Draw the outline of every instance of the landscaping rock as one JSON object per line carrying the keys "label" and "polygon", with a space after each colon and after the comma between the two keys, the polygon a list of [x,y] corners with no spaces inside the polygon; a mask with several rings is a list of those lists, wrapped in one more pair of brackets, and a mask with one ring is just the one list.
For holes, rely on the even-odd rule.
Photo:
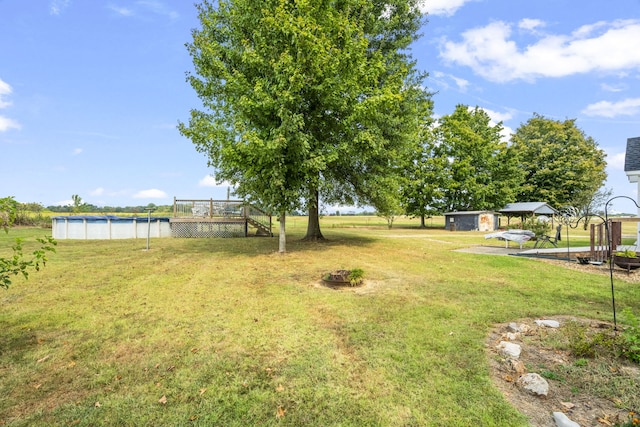
{"label": "landscaping rock", "polygon": [[519,333],[509,332],[508,331],[505,335],[505,338],[509,341],[514,341],[518,339],[519,339],[520,335]]}
{"label": "landscaping rock", "polygon": [[515,359],[519,358],[521,351],[521,346],[517,344],[505,341],[501,341],[496,347],[498,351],[501,355]]}
{"label": "landscaping rock", "polygon": [[560,427],[580,427],[580,424],[577,423],[568,418],[564,413],[560,412],[553,412],[553,416],[557,426]]}
{"label": "landscaping rock", "polygon": [[552,320],[535,320],[535,322],[538,326],[542,326],[552,328],[558,328],[560,327],[560,323],[558,321]]}
{"label": "landscaping rock", "polygon": [[526,373],[526,368],[523,362],[519,360],[509,359],[508,359],[506,363],[507,367],[509,371],[514,372],[518,375],[520,376]]}
{"label": "landscaping rock", "polygon": [[510,332],[514,333],[521,332],[520,328],[518,326],[515,322],[511,322],[507,327],[507,331]]}
{"label": "landscaping rock", "polygon": [[547,381],[537,373],[529,373],[522,376],[518,379],[518,385],[522,387],[525,390],[535,395],[540,396],[547,396],[549,389],[549,385]]}
{"label": "landscaping rock", "polygon": [[530,330],[531,332],[531,327],[528,325],[523,323],[519,325],[520,332],[523,334],[527,334]]}

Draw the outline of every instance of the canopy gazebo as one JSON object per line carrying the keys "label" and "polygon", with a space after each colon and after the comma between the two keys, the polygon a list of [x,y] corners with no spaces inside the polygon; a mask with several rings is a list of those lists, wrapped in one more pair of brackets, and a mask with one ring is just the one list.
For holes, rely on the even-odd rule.
{"label": "canopy gazebo", "polygon": [[559,214],[557,210],[553,208],[545,202],[519,202],[517,203],[512,203],[508,204],[502,209],[499,212],[507,217],[507,224],[509,224],[511,217],[520,217],[523,222],[526,217],[545,215],[553,217],[554,215]]}

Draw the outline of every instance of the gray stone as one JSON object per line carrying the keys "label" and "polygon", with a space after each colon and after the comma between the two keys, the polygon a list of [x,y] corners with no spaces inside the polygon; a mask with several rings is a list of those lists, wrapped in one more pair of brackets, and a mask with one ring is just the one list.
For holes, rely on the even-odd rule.
{"label": "gray stone", "polygon": [[520,337],[520,333],[508,332],[505,334],[506,339],[510,341],[514,341],[518,339]]}
{"label": "gray stone", "polygon": [[560,323],[558,321],[552,320],[535,320],[535,323],[539,326],[543,326],[552,328],[556,328],[560,327]]}
{"label": "gray stone", "polygon": [[518,359],[521,353],[521,349],[520,345],[513,343],[505,341],[501,341],[496,347],[499,353],[504,356],[513,358]]}
{"label": "gray stone", "polygon": [[580,424],[577,423],[568,418],[564,413],[560,412],[553,412],[553,416],[557,426],[560,427],[580,427]]}
{"label": "gray stone", "polygon": [[531,330],[531,327],[528,325],[523,323],[519,325],[520,332],[524,334],[525,334]]}
{"label": "gray stone", "polygon": [[542,396],[547,396],[549,390],[549,386],[547,381],[537,373],[529,373],[522,376],[518,379],[518,383],[522,388],[531,393],[535,395]]}
{"label": "gray stone", "polygon": [[507,327],[507,331],[510,332],[515,333],[520,332],[520,328],[518,326],[515,322],[511,322]]}

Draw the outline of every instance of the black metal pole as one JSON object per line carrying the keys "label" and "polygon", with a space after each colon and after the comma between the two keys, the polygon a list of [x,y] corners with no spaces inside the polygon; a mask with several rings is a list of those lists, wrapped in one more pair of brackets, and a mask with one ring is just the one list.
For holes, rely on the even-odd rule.
{"label": "black metal pole", "polygon": [[618,331],[617,330],[616,306],[615,303],[615,294],[613,274],[613,262],[612,241],[612,237],[609,228],[608,211],[608,207],[611,202],[615,199],[620,198],[626,198],[632,201],[639,210],[640,207],[636,201],[630,197],[626,196],[616,196],[609,199],[605,204],[605,228],[607,236],[608,248],[611,289],[612,299],[612,303],[614,323],[614,330]]}

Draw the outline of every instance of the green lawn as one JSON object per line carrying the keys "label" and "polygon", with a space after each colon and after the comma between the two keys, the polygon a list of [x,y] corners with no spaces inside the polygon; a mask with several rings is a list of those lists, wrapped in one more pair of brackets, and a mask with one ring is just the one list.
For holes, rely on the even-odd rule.
{"label": "green lawn", "polygon": [[[0,426],[88,425],[194,425],[245,426],[249,425],[382,426],[429,425],[454,426],[520,426],[528,424],[491,384],[484,341],[493,323],[564,314],[611,320],[609,277],[583,273],[535,260],[451,252],[456,248],[486,243],[482,233],[415,229],[416,221],[401,220],[389,231],[380,217],[326,217],[321,220],[327,244],[301,243],[307,221],[303,218],[288,218],[288,254],[277,255],[278,238],[196,239],[151,239],[151,251],[146,251],[146,240],[60,241],[46,268],[24,280],[17,277],[9,290],[0,292]],[[333,290],[318,286],[318,279],[329,270],[361,267],[369,284],[360,290]],[[629,307],[640,313],[640,285],[621,282],[616,284],[618,309]],[[0,237],[0,252],[6,256],[12,238],[51,232],[39,229],[18,229]]]}

